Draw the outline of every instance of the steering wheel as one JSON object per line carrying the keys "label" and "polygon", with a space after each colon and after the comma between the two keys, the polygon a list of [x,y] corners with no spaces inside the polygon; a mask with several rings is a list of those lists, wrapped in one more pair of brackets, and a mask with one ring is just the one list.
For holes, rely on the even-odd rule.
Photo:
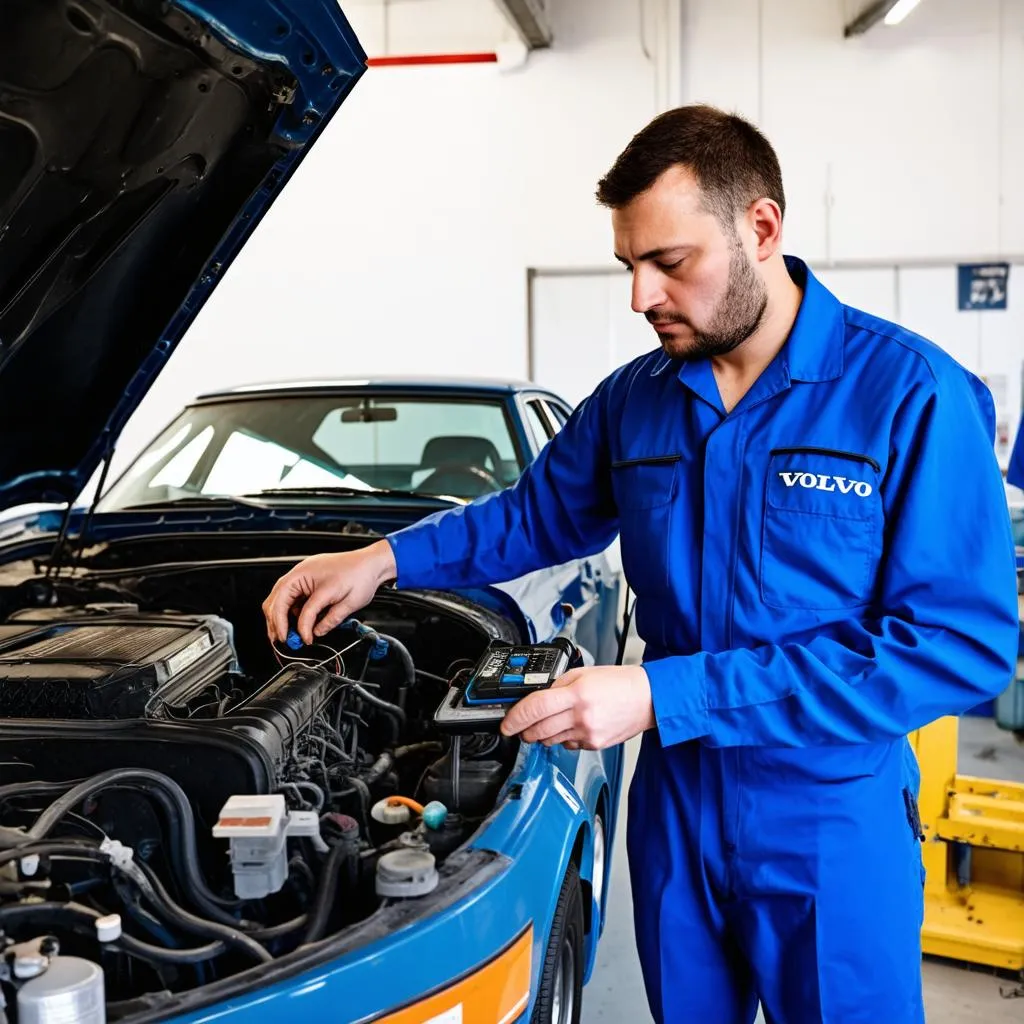
{"label": "steering wheel", "polygon": [[493,474],[479,466],[453,463],[446,463],[434,468],[430,476],[417,487],[416,491],[439,495],[467,496],[474,497],[488,493],[502,490],[503,486]]}

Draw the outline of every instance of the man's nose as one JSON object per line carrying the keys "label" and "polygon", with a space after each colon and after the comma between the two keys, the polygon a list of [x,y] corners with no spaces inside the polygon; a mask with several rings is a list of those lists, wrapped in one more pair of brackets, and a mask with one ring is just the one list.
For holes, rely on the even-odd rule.
{"label": "man's nose", "polygon": [[631,309],[635,312],[643,314],[665,303],[667,298],[661,283],[661,276],[652,268],[638,266],[633,269]]}

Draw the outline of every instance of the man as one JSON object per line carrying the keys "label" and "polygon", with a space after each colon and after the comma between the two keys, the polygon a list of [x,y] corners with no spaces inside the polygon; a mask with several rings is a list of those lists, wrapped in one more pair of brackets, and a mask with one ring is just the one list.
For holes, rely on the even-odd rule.
{"label": "man", "polygon": [[1007,510],[992,446],[994,411],[988,391],[940,349],[898,327],[840,304],[798,260],[781,255],[784,191],[777,157],[752,125],[712,108],[695,105],[661,115],[635,137],[599,186],[598,199],[611,210],[616,256],[633,276],[632,306],[655,328],[661,347],[611,374],[579,408],[514,489],[427,519],[360,552],[316,556],[282,577],[264,604],[271,638],[284,638],[288,611],[303,601],[297,627],[308,642],[368,603],[379,585],[455,587],[498,581],[599,551],[620,532],[625,573],[637,594],[637,628],[647,647],[641,666],[585,668],[565,675],[559,686],[524,699],[507,717],[504,730],[526,740],[600,748],[645,734],[630,793],[628,843],[639,949],[651,1011],[657,1021],[750,1022],[759,998],[770,1021],[921,1022],[920,932],[923,904],[916,765],[904,735],[944,714],[961,712],[1004,689],[1014,670],[1018,629],[1014,561]]}

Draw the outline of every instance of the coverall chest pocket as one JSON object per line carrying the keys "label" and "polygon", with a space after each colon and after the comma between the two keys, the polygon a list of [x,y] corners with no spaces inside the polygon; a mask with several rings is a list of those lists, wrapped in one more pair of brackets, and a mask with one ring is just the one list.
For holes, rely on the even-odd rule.
{"label": "coverall chest pocket", "polygon": [[880,467],[870,456],[837,450],[806,447],[776,448],[770,454],[765,496],[760,573],[761,596],[766,605],[781,608],[831,609],[863,605],[869,600],[881,554],[883,516],[879,487]]}
{"label": "coverall chest pocket", "polygon": [[612,464],[612,485],[619,516],[623,568],[630,586],[639,594],[663,593],[669,589],[668,565],[670,550],[673,503],[677,492],[680,455],[663,455],[621,460]]}

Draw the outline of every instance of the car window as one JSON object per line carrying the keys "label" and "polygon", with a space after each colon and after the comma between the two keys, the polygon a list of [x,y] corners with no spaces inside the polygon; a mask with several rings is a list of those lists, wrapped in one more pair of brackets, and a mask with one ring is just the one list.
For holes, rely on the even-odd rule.
{"label": "car window", "polygon": [[401,490],[470,499],[506,487],[519,478],[524,462],[515,444],[509,414],[503,402],[467,396],[425,398],[409,395],[383,395],[361,392],[341,395],[271,396],[198,405],[185,411],[130,467],[98,507],[109,509],[195,496],[254,495],[267,490],[334,487]]}
{"label": "car window", "polygon": [[560,431],[568,420],[569,414],[567,410],[558,403],[551,400],[546,400],[545,405],[555,426],[556,432]]}
{"label": "car window", "polygon": [[551,438],[554,432],[547,418],[544,414],[539,400],[531,400],[526,403],[526,422],[535,443],[535,448],[538,452]]}

